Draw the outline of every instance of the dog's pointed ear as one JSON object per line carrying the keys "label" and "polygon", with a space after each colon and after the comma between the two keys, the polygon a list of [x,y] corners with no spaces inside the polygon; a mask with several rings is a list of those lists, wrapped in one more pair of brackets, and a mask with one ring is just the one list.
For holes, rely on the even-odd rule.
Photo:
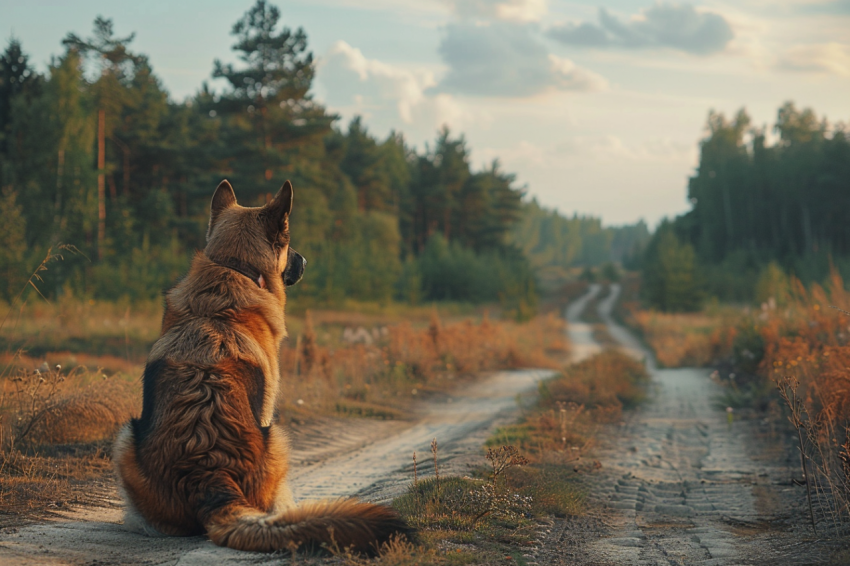
{"label": "dog's pointed ear", "polygon": [[236,197],[232,187],[229,182],[225,179],[218,186],[214,194],[211,202],[210,217],[209,225],[207,235],[207,241],[210,238],[213,227],[221,213],[228,208],[237,204]]}
{"label": "dog's pointed ear", "polygon": [[266,207],[266,220],[269,234],[272,238],[276,238],[280,233],[285,232],[288,228],[288,219],[291,212],[293,200],[293,189],[291,183],[287,180],[281,188],[275,197]]}

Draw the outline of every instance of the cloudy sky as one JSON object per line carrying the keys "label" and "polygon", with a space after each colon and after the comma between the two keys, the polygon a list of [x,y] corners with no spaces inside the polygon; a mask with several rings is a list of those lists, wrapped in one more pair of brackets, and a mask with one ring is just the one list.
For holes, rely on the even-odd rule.
{"label": "cloudy sky", "polygon": [[[539,201],[564,213],[601,215],[606,224],[633,222],[642,218],[654,225],[661,217],[686,211],[686,181],[697,162],[697,144],[710,108],[730,114],[744,105],[758,125],[772,125],[778,106],[790,99],[834,121],[850,122],[850,0],[714,0],[678,3],[648,0],[604,0],[598,3],[564,0],[292,0],[278,2],[286,26],[304,26],[320,65],[314,95],[347,120],[360,113],[373,133],[383,136],[393,129],[403,131],[410,142],[422,148],[443,123],[466,135],[476,167],[498,158]],[[6,40],[14,34],[41,69],[61,49],[60,41],[68,31],[87,36],[95,15],[113,18],[118,34],[136,32],[135,49],[149,55],[155,69],[177,101],[191,95],[211,73],[213,59],[232,60],[230,27],[253,2],[229,0],[186,1],[0,0],[0,38]]]}

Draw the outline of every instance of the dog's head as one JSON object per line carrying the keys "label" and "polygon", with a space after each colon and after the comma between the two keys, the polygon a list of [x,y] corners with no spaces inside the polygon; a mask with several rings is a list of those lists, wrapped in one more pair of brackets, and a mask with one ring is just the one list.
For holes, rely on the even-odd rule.
{"label": "dog's head", "polygon": [[253,278],[252,274],[257,273],[255,281],[260,287],[273,289],[279,285],[287,287],[295,284],[302,278],[307,261],[290,246],[289,220],[293,201],[293,188],[288,180],[279,191],[274,199],[263,207],[243,207],[238,205],[232,186],[224,179],[217,188],[212,199],[205,255],[214,262],[233,267]]}

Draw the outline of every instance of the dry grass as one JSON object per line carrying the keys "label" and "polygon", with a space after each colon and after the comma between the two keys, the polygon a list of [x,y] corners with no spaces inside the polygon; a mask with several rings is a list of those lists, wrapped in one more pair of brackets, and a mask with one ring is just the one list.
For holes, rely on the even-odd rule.
{"label": "dry grass", "polygon": [[138,362],[144,360],[151,345],[159,335],[163,306],[158,302],[144,302],[131,304],[80,300],[73,298],[64,298],[56,303],[33,300],[21,305],[2,305],[2,312],[12,312],[9,322],[0,331],[0,350],[13,351],[23,348],[32,357],[55,356],[55,352],[66,352],[66,355],[103,356]]}
{"label": "dry grass", "polygon": [[119,378],[109,378],[98,372],[90,372],[81,366],[65,372],[57,366],[43,371],[20,368],[0,382],[0,503],[0,526],[14,524],[74,505],[100,502],[108,492],[103,486],[103,477],[111,471],[110,444],[117,428],[139,410],[135,384]]}
{"label": "dry grass", "polygon": [[601,353],[566,368],[558,378],[540,384],[538,405],[518,424],[500,429],[493,436],[490,442],[516,445],[534,463],[570,463],[580,460],[592,446],[598,425],[619,421],[623,410],[636,406],[645,396],[644,386],[649,378],[643,364],[616,350],[606,350]]}
{"label": "dry grass", "polygon": [[[440,549],[428,536],[420,537],[420,544],[414,544],[402,538],[394,538],[381,546],[376,557],[372,558],[367,558],[352,553],[346,549],[330,548],[330,552],[346,566],[416,566],[482,564],[478,557],[467,550],[460,547]],[[291,564],[299,564],[296,556]]]}
{"label": "dry grass", "polygon": [[474,477],[441,476],[438,462],[437,439],[432,444],[432,459],[420,463],[421,467],[433,467],[433,474],[425,479],[417,479],[415,454],[414,459],[414,479],[407,492],[393,501],[393,505],[411,525],[417,526],[421,545],[411,551],[410,557],[420,557],[416,562],[393,561],[382,555],[380,564],[416,564],[469,563],[489,564],[507,559],[522,559],[519,549],[533,544],[537,525],[532,519],[537,510],[533,505],[532,489],[517,487],[517,473],[525,469],[528,462],[513,446],[501,446],[488,449],[485,458],[489,465],[474,471]]}
{"label": "dry grass", "polygon": [[683,367],[706,366],[730,354],[734,337],[735,322],[740,318],[740,310],[729,307],[712,306],[699,313],[666,313],[643,309],[639,298],[640,278],[637,274],[630,274],[622,279],[622,296],[615,309],[615,314],[623,323],[637,331],[645,342],[653,351],[660,366],[665,367]]}
{"label": "dry grass", "polygon": [[49,449],[28,454],[19,451],[5,452],[0,455],[2,469],[0,473],[0,528],[19,525],[24,522],[47,515],[54,511],[67,510],[76,505],[99,504],[112,494],[104,478],[113,470],[108,445],[100,444],[81,448],[72,454]]}
{"label": "dry grass", "polygon": [[850,523],[850,312],[850,296],[838,274],[834,272],[826,288],[814,283],[808,291],[799,281],[792,280],[792,299],[785,308],[766,308],[751,318],[749,327],[745,327],[747,348],[756,354],[754,362],[758,361],[757,372],[776,383],[789,411],[789,419],[799,434],[799,443],[802,455],[801,472],[808,481],[813,503],[813,519],[826,520],[829,525],[840,529]]}
{"label": "dry grass", "polygon": [[532,497],[534,512],[539,515],[571,516],[581,514],[584,509],[584,493],[577,476],[599,468],[599,463],[590,457],[601,425],[620,421],[623,410],[636,406],[645,396],[644,386],[649,378],[643,364],[616,350],[606,350],[577,364],[567,367],[560,376],[540,385],[540,394],[536,407],[517,424],[497,430],[489,440],[488,445],[509,444],[516,446],[528,459],[531,465],[515,472],[512,477],[513,488]]}
{"label": "dry grass", "polygon": [[354,415],[396,417],[399,402],[452,386],[461,379],[489,370],[529,367],[557,368],[567,355],[563,322],[553,315],[539,317],[527,323],[492,321],[485,317],[477,323],[469,319],[446,324],[434,312],[427,326],[417,326],[408,322],[386,327],[363,328],[361,333],[370,336],[370,343],[350,344],[331,340],[326,329],[314,330],[316,326],[308,312],[299,335],[282,350],[281,361],[282,373],[281,410],[294,416],[335,412]]}
{"label": "dry grass", "polygon": [[[73,246],[58,246],[50,249],[6,312],[0,324],[0,338],[7,344],[0,371],[0,512],[0,525],[16,524],[74,504],[95,502],[102,499],[106,491],[101,480],[111,467],[106,440],[113,436],[118,425],[137,410],[128,391],[134,388],[125,381],[107,378],[100,367],[93,371],[83,365],[71,364],[64,371],[61,364],[38,363],[24,351],[32,342],[49,341],[49,337],[37,331],[41,314],[38,308],[26,305],[26,291],[41,295],[36,284],[42,281],[40,275],[51,263],[62,259],[62,253],[75,253]],[[129,331],[124,329],[125,360],[115,358],[108,360],[126,368],[129,363]],[[69,317],[64,324],[74,327]],[[63,360],[75,354],[62,354]]]}
{"label": "dry grass", "polygon": [[728,314],[721,312],[681,313],[664,313],[636,309],[630,311],[630,323],[639,329],[644,339],[652,349],[659,364],[664,367],[706,366],[730,353],[734,339],[734,325],[728,323],[730,319],[740,315],[731,310]]}
{"label": "dry grass", "polygon": [[660,366],[665,367],[698,367],[712,364],[731,355],[736,332],[736,325],[741,316],[741,310],[737,308],[713,305],[698,313],[667,313],[642,309],[639,297],[640,278],[636,275],[629,275],[622,280],[622,300],[618,303],[615,313],[626,325],[638,331],[644,341],[653,351]]}

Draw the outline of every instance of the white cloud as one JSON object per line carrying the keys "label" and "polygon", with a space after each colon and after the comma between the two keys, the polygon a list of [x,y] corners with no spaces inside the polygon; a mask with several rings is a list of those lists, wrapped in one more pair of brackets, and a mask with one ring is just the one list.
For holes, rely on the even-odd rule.
{"label": "white cloud", "polygon": [[389,101],[394,101],[399,116],[404,123],[412,123],[414,108],[423,102],[425,89],[436,84],[432,73],[393,66],[374,59],[367,59],[360,50],[351,46],[343,41],[336,41],[320,62],[318,72],[319,79],[327,91],[326,102],[333,105],[346,105],[353,101],[357,105],[364,106],[385,104]]}
{"label": "white cloud", "polygon": [[795,46],[789,49],[779,58],[778,67],[785,70],[837,75],[842,76],[850,76],[850,46],[835,42],[823,44],[803,45]]}
{"label": "white cloud", "polygon": [[517,22],[531,22],[538,21],[548,13],[548,0],[443,0],[453,11],[457,15],[461,18],[510,21]]}
{"label": "white cloud", "polygon": [[402,67],[366,57],[361,50],[341,41],[336,41],[319,62],[317,73],[317,97],[347,119],[359,114],[369,119],[368,124],[382,134],[394,129],[402,129],[414,142],[432,138],[436,130],[446,123],[455,130],[460,130],[476,124],[486,124],[490,118],[486,111],[464,106],[450,94],[432,91],[436,83],[433,70]]}
{"label": "white cloud", "polygon": [[608,83],[604,78],[586,69],[577,66],[571,61],[551,55],[540,39],[537,27],[532,25],[500,22],[488,25],[452,24],[447,26],[439,48],[440,55],[449,68],[438,87],[441,91],[488,97],[527,97],[554,90],[579,91],[593,91],[606,89]]}
{"label": "white cloud", "polygon": [[689,53],[705,55],[721,52],[735,36],[728,21],[721,15],[712,12],[698,11],[693,5],[660,2],[625,21],[621,20],[604,8],[599,9],[599,24],[585,22],[578,24],[570,23],[551,27],[548,34],[551,38],[571,46],[597,48],[670,48]]}
{"label": "white cloud", "polygon": [[577,65],[569,59],[561,58],[553,54],[549,54],[549,59],[554,80],[554,85],[557,89],[572,91],[603,91],[608,89],[608,81],[603,77]]}

